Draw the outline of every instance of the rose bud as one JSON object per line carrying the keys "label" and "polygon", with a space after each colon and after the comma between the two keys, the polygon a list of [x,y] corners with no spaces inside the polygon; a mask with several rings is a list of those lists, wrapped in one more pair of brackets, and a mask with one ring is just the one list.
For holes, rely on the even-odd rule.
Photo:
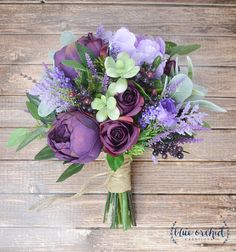
{"label": "rose bud", "polygon": [[117,156],[132,148],[133,145],[137,143],[140,131],[138,127],[133,124],[133,119],[130,117],[128,117],[124,116],[126,117],[121,117],[117,120],[112,120],[106,121],[101,124],[100,125],[100,135],[101,141],[104,146],[103,145],[104,152],[106,152],[113,156]]}
{"label": "rose bud", "polygon": [[79,111],[71,112],[63,113],[59,114],[57,118],[54,122],[52,127],[49,131],[47,136],[48,140],[48,144],[54,152],[56,157],[61,160],[68,161],[72,163],[78,163],[82,164],[87,163],[96,159],[101,152],[102,146],[99,135],[99,126],[97,122],[92,118],[85,114]]}
{"label": "rose bud", "polygon": [[170,75],[171,74],[171,70],[172,71],[175,69],[176,65],[176,61],[174,60],[168,60],[166,63],[164,70],[164,72],[166,75]]}
{"label": "rose bud", "polygon": [[136,88],[134,84],[130,83],[129,82],[128,88],[124,92],[117,95],[116,97],[117,103],[117,107],[119,108],[121,115],[132,116],[134,116],[140,112],[144,104],[144,99]]}

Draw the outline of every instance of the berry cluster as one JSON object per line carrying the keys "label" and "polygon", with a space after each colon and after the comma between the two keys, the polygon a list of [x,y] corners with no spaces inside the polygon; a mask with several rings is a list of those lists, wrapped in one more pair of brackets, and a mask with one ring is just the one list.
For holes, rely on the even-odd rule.
{"label": "berry cluster", "polygon": [[152,145],[153,151],[153,153],[151,153],[155,156],[159,156],[157,155],[161,154],[163,159],[167,159],[168,155],[168,154],[179,159],[183,159],[184,156],[183,151],[183,147],[178,145],[178,144],[171,142],[157,142]]}

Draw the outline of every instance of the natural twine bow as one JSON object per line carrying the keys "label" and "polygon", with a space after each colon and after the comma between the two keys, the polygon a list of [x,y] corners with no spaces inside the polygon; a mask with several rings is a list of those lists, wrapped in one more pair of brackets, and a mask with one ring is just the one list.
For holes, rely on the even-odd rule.
{"label": "natural twine bow", "polygon": [[131,158],[127,156],[125,156],[124,164],[116,171],[115,172],[110,169],[108,165],[108,172],[100,173],[94,175],[89,178],[87,182],[83,185],[79,192],[75,194],[72,196],[61,195],[59,196],[55,195],[53,196],[49,196],[40,200],[35,204],[30,207],[30,210],[35,210],[39,211],[48,208],[54,203],[57,201],[68,201],[77,199],[83,195],[92,181],[93,180],[100,177],[107,176],[107,178],[104,183],[105,188],[110,192],[115,193],[120,193],[131,190]]}

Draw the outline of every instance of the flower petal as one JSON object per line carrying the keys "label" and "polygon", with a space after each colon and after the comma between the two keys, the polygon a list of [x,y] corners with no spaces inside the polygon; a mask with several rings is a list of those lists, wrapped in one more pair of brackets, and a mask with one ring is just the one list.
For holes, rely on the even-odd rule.
{"label": "flower petal", "polygon": [[96,115],[96,118],[98,122],[102,122],[106,120],[108,116],[107,111],[107,110],[108,109],[104,108],[100,110],[99,110]]}
{"label": "flower petal", "polygon": [[117,73],[115,68],[106,68],[106,73],[109,77],[116,78],[120,76],[118,73]]}
{"label": "flower petal", "polygon": [[110,109],[106,112],[108,112],[108,117],[112,120],[117,120],[119,118],[120,114],[120,112],[118,108],[116,106],[114,109],[110,110]]}
{"label": "flower petal", "polygon": [[139,73],[140,67],[138,66],[136,66],[131,69],[131,70],[124,74],[123,75],[122,77],[125,78],[131,78],[135,76],[136,74],[137,76],[138,71]]}
{"label": "flower petal", "polygon": [[115,88],[116,93],[122,93],[127,89],[128,85],[127,80],[123,78],[119,78],[121,79],[118,79],[116,83]]}
{"label": "flower petal", "polygon": [[98,110],[100,110],[105,107],[105,106],[104,102],[100,99],[99,98],[95,98],[93,102],[91,104],[92,108]]}
{"label": "flower petal", "polygon": [[116,99],[113,97],[109,97],[107,101],[107,108],[110,110],[112,110],[116,108]]}

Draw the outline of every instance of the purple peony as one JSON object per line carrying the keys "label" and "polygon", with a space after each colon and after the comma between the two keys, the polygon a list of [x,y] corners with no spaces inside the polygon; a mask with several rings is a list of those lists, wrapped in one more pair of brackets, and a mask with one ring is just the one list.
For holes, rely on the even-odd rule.
{"label": "purple peony", "polygon": [[99,126],[97,122],[92,118],[85,114],[79,111],[71,112],[63,113],[59,114],[52,127],[48,133],[48,144],[55,153],[55,155],[58,159],[68,161],[72,163],[78,163],[82,164],[87,163],[96,159],[101,152],[102,146],[99,136]]}
{"label": "purple peony", "polygon": [[91,33],[87,33],[89,34],[86,36],[82,36],[78,41],[79,44],[83,45],[89,49],[94,53],[95,57],[103,56],[107,56],[107,46],[103,41],[101,38],[98,38]]}
{"label": "purple peony", "polygon": [[144,104],[144,99],[140,94],[139,92],[132,83],[129,83],[129,85],[126,91],[117,95],[116,97],[117,103],[117,107],[119,108],[121,115],[132,116],[134,116],[140,112]]}
{"label": "purple peony", "polygon": [[73,43],[64,47],[55,53],[54,57],[54,61],[55,65],[59,70],[63,71],[66,77],[68,77],[73,80],[74,79],[78,76],[77,72],[72,68],[64,65],[62,63],[63,60],[70,60],[79,61],[79,55],[78,55],[75,43]]}
{"label": "purple peony", "polygon": [[110,120],[105,122],[100,125],[100,137],[102,142],[104,146],[103,148],[105,152],[106,152],[113,156],[117,156],[132,148],[133,145],[137,143],[140,131],[138,127],[133,124],[133,118],[129,117],[124,116],[126,117],[121,117],[117,120],[113,121],[114,120]]}

